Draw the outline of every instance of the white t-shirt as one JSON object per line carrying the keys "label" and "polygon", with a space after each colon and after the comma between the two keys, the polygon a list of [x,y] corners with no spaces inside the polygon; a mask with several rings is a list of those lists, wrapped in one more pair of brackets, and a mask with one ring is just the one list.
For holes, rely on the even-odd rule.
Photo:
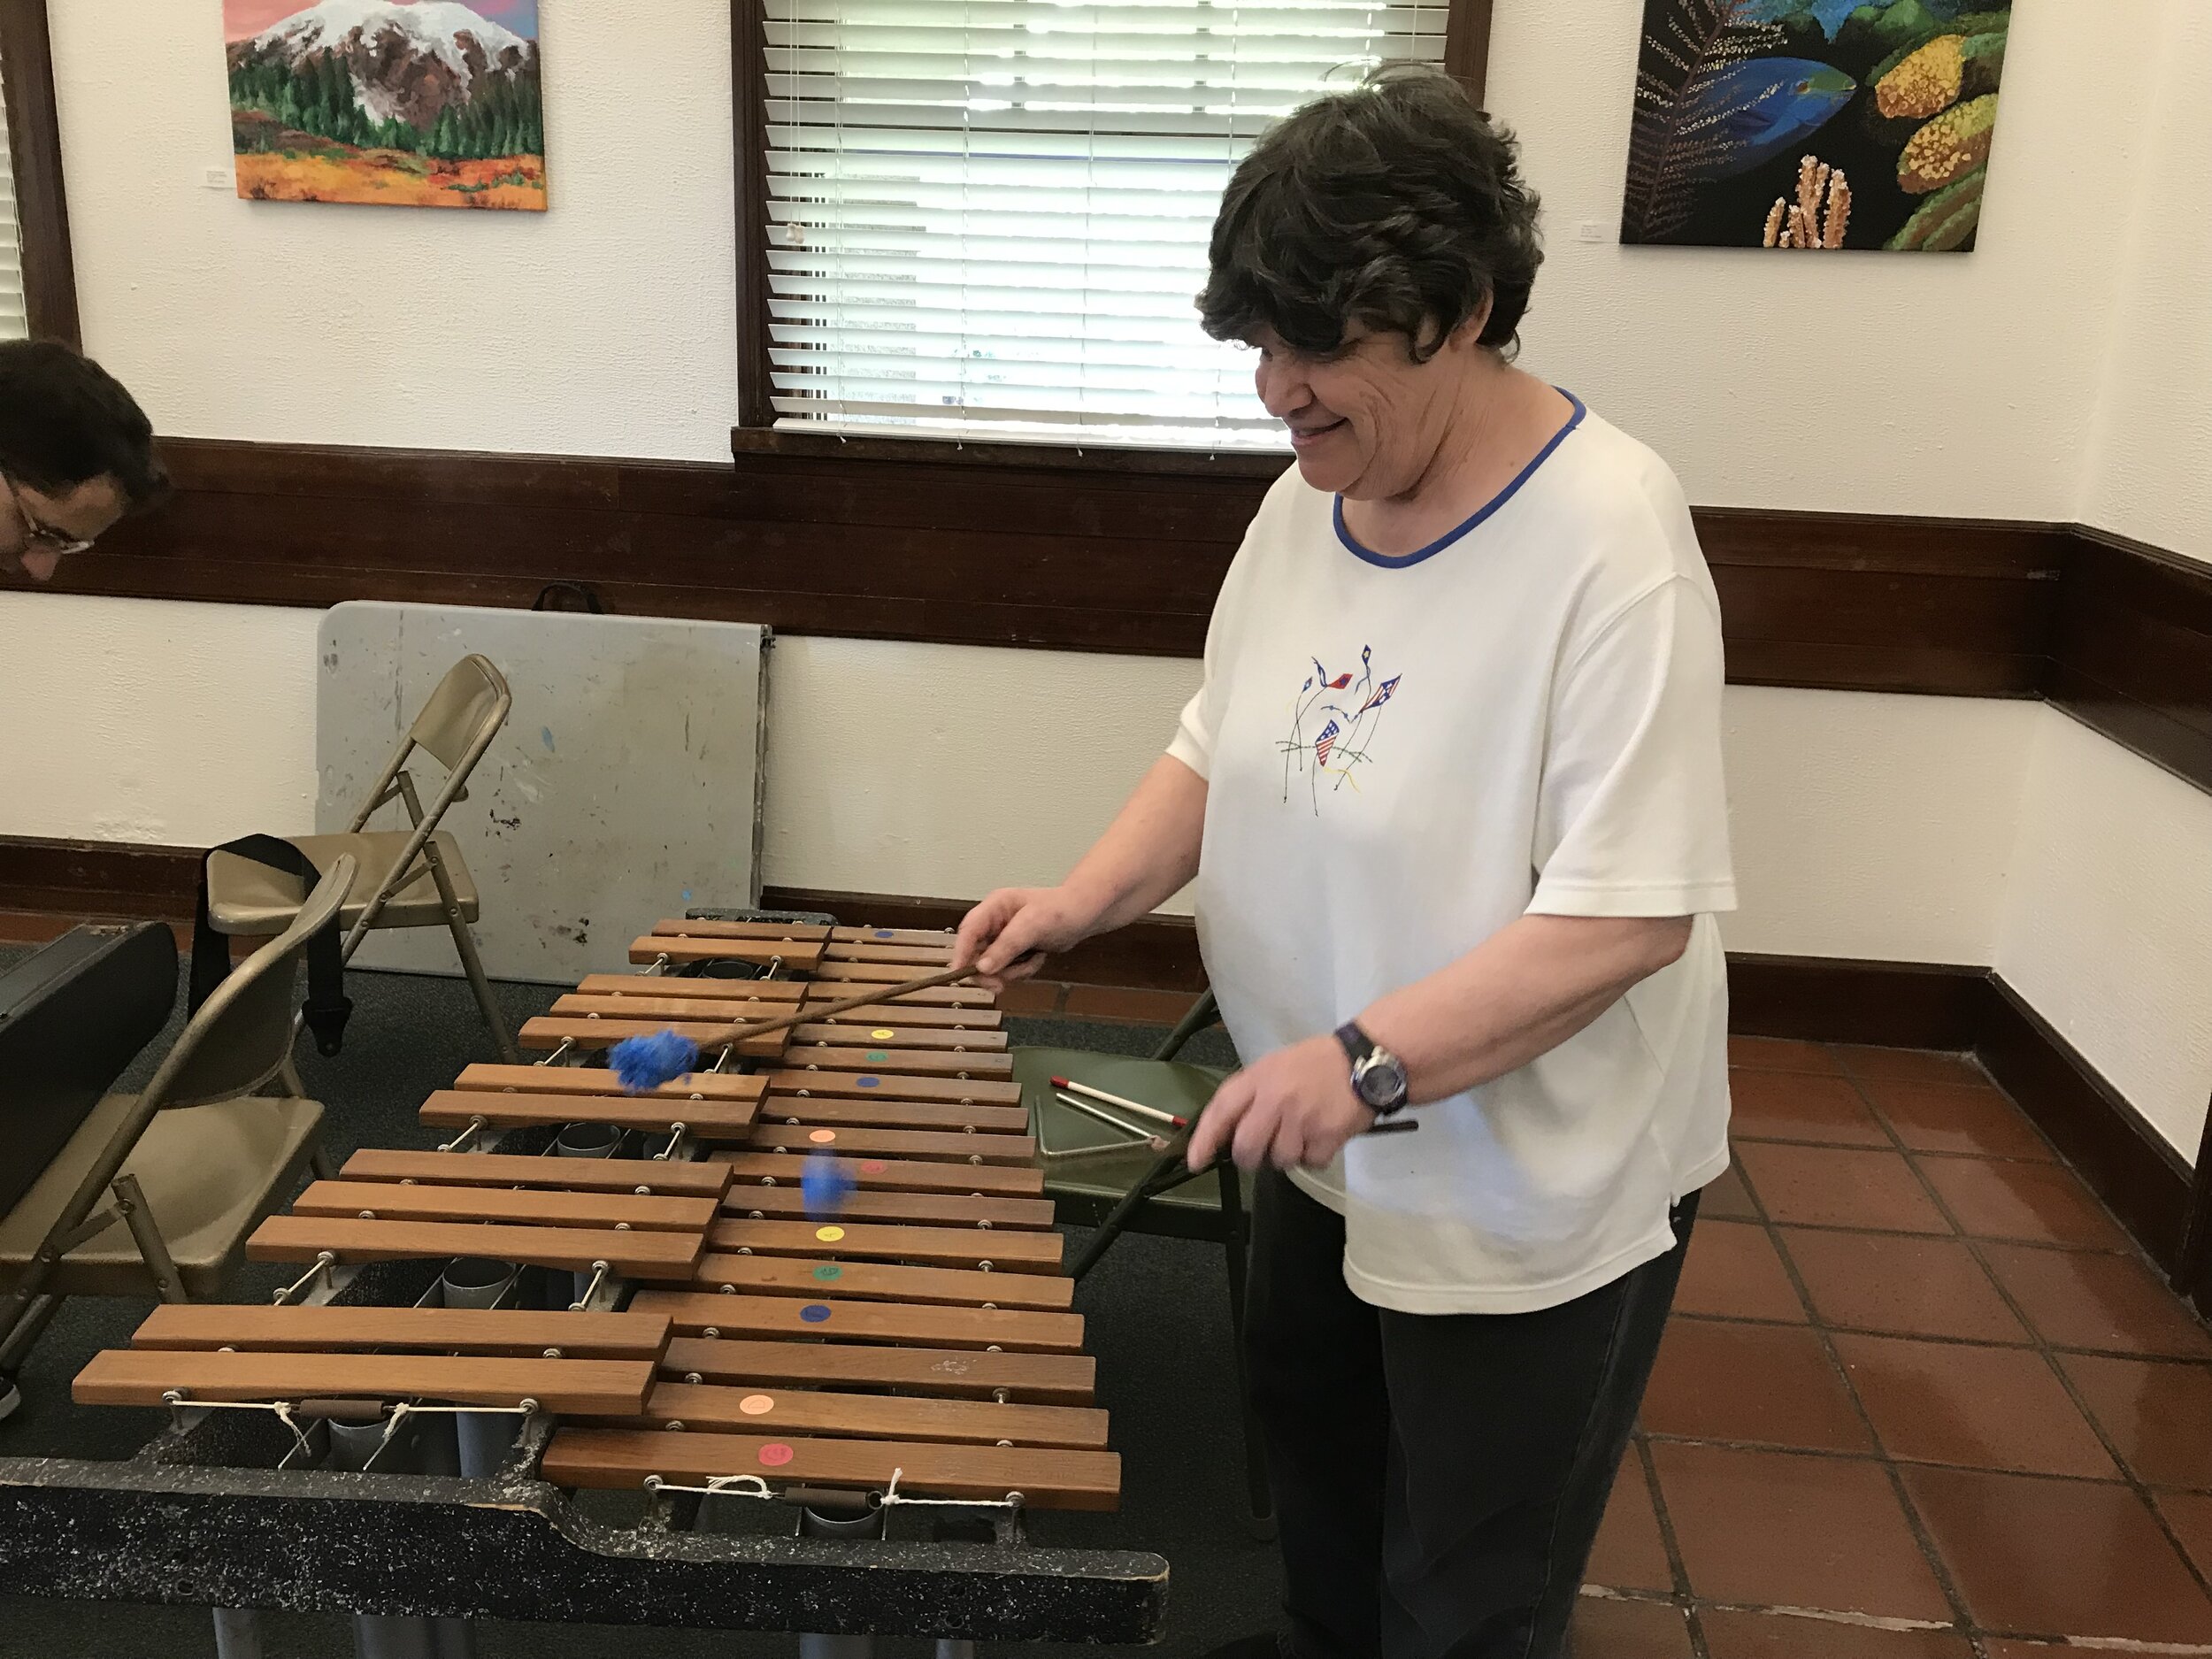
{"label": "white t-shirt", "polygon": [[1247,1061],[1338,1026],[1380,995],[1440,970],[1524,914],[1696,918],[1688,950],[1546,1056],[1474,1090],[1417,1109],[1419,1133],[1355,1140],[1329,1168],[1293,1177],[1347,1218],[1347,1283],[1371,1304],[1418,1313],[1528,1311],[1569,1301],[1667,1251],[1669,1205],[1726,1167],[1725,964],[1712,914],[1734,908],[1721,755],[1722,641],[1717,598],[1679,484],[1656,455],[1576,403],[1563,434],[1488,507],[1441,541],[1400,557],[1367,552],[1343,530],[1340,505],[1289,471],[1271,488],[1229,572],[1209,627],[1204,680],[1169,751],[1210,780],[1196,902],[1202,949],[1230,1033]]}

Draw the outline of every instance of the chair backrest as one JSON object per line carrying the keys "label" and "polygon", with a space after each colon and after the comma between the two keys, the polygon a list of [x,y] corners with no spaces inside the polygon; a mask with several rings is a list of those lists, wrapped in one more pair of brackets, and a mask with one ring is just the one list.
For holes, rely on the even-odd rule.
{"label": "chair backrest", "polygon": [[354,880],[357,860],[347,854],[333,861],[284,933],[239,964],[192,1018],[148,1085],[144,1102],[154,1107],[181,1106],[235,1098],[257,1089],[282,1070],[293,1051],[299,972],[311,937],[336,914]]}
{"label": "chair backrest", "polygon": [[484,656],[471,653],[456,664],[440,682],[410,728],[410,740],[433,755],[451,772],[473,761],[472,754],[502,726],[511,705],[511,694],[501,671]]}

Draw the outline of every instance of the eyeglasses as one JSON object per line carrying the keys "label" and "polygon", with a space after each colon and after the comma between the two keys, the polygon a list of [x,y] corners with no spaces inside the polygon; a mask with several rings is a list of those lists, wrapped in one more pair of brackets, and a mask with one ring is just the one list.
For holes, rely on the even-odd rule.
{"label": "eyeglasses", "polygon": [[4,484],[10,501],[25,528],[27,543],[40,547],[58,556],[74,555],[88,550],[94,544],[94,540],[76,537],[47,524],[34,514],[23,500],[19,490],[13,480],[0,473],[0,484]]}

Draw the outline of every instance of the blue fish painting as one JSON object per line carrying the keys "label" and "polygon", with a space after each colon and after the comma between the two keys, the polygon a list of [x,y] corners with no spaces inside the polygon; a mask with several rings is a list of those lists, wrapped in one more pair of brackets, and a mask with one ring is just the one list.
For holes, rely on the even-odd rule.
{"label": "blue fish painting", "polygon": [[1707,81],[1693,98],[1682,119],[1682,135],[1690,150],[1688,175],[1701,179],[1725,178],[1744,173],[1793,147],[1826,124],[1856,93],[1859,83],[1839,69],[1808,59],[1765,57],[1732,66]]}
{"label": "blue fish painting", "polygon": [[2009,35],[2012,0],[1644,0],[1620,230],[1623,243],[1801,250],[1970,251],[1975,244]]}

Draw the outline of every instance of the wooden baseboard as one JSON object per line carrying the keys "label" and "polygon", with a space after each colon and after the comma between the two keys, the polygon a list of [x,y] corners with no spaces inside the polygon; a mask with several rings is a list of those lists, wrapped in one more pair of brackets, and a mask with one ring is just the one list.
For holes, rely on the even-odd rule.
{"label": "wooden baseboard", "polygon": [[1730,1030],[1740,1035],[1965,1052],[1976,1047],[1978,1003],[1989,971],[1971,966],[1738,953],[1729,956]]}
{"label": "wooden baseboard", "polygon": [[191,921],[203,849],[173,846],[0,836],[0,911],[45,913],[79,918]]}
{"label": "wooden baseboard", "polygon": [[[2037,1122],[2151,1255],[2189,1288],[2212,1292],[2212,1194],[2199,1202],[2207,1217],[2186,1247],[2193,1182],[2189,1164],[2085,1058],[1990,969],[1967,965],[1737,954],[1728,961],[1732,1031],[1740,1034],[1970,1052]],[[188,921],[201,852],[194,849],[0,837],[0,912]],[[1205,985],[1194,928],[1187,918],[1156,917],[1084,945],[1055,961],[1053,978],[1079,985],[1194,993]],[[828,912],[888,926],[940,929],[957,925],[966,901],[775,887],[763,891],[764,907]]]}
{"label": "wooden baseboard", "polygon": [[2026,1111],[2153,1257],[2192,1293],[2203,1289],[2201,1271],[2187,1266],[2183,1240],[2192,1203],[2193,1174],[2188,1163],[2084,1056],[2024,1001],[2016,990],[1993,973],[1983,979],[1974,1053],[1993,1079]]}

